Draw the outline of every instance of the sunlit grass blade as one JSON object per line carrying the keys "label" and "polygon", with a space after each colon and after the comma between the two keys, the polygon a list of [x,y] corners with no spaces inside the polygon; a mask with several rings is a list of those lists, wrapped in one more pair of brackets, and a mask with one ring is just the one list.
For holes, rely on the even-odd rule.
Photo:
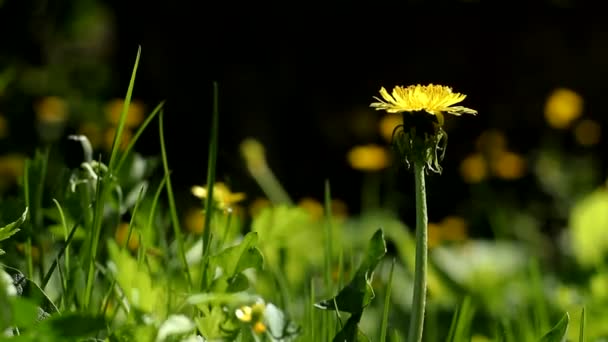
{"label": "sunlit grass blade", "polygon": [[[65,248],[64,258],[65,268],[68,272],[69,275],[70,266],[70,262],[69,257],[70,256],[68,242],[69,233],[69,228],[62,208],[58,201],[54,198],[52,199],[58,211],[63,229],[64,231],[64,242],[68,247]],[[67,287],[67,283],[63,285]],[[66,279],[66,283],[69,280],[67,279]]]}
{"label": "sunlit grass blade", "polygon": [[[84,304],[86,308],[90,308],[90,304],[95,276],[95,261],[97,254],[103,219],[105,200],[109,192],[109,187],[111,180],[109,177],[103,177],[98,183],[93,222],[92,233],[90,236],[90,252],[88,258],[87,279],[86,277]],[[141,53],[141,47],[138,47],[137,53],[126,95],[114,138],[108,165],[108,172],[110,176],[114,174],[117,160],[117,156],[122,140],[122,135],[126,121],[128,110],[131,100],[137,71]]]}
{"label": "sunlit grass blade", "polygon": [[464,342],[470,340],[470,331],[473,319],[475,309],[474,308],[471,298],[467,296],[463,301],[459,307],[454,314],[451,325],[449,330],[448,337],[447,341],[452,342]]}
{"label": "sunlit grass blade", "polygon": [[136,132],[133,137],[129,142],[122,154],[118,162],[116,167],[116,171],[119,172],[127,159],[127,158],[141,135],[156,116],[159,114],[165,103],[165,101],[161,101],[148,116],[141,125]]}
{"label": "sunlit grass blade", "polygon": [[164,137],[163,120],[164,113],[162,109],[159,118],[159,132],[161,148],[161,153],[163,166],[166,182],[167,196],[168,198],[170,215],[177,245],[178,253],[183,266],[187,281],[190,288],[192,285],[192,279],[185,254],[183,240],[180,223],[178,218],[174,195],[171,183],[169,167],[168,165],[165,141]]}
{"label": "sunlit grass blade", "polygon": [[206,285],[205,277],[208,264],[212,236],[211,233],[211,221],[213,216],[214,196],[214,187],[217,157],[219,126],[219,102],[218,85],[215,81],[213,84],[213,98],[212,119],[207,170],[207,176],[205,205],[203,233],[201,237],[202,241],[201,269],[199,278],[197,284],[202,291]]}
{"label": "sunlit grass blade", "polygon": [[386,291],[385,296],[383,313],[381,326],[381,330],[380,342],[385,342],[387,337],[388,329],[388,321],[390,309],[391,292],[392,288],[393,277],[395,264],[395,259],[393,259],[391,265],[388,281],[386,287]]}
{"label": "sunlit grass blade", "polygon": [[584,306],[581,311],[580,323],[579,332],[579,342],[584,342],[585,340],[585,334],[586,318],[586,314]]}
{"label": "sunlit grass blade", "polygon": [[[135,203],[133,210],[131,214],[131,219],[129,223],[129,226],[126,240],[124,242],[122,245],[119,245],[119,249],[121,250],[125,248],[128,248],[131,237],[132,236],[133,228],[135,224],[135,220],[138,209],[139,206],[143,198],[143,194],[145,191],[145,186],[141,186],[139,193],[138,192],[138,197]],[[139,235],[138,238],[139,240]]]}
{"label": "sunlit grass blade", "polygon": [[[149,213],[147,225],[148,229],[151,229],[151,227],[154,227],[154,220],[156,216],[158,205],[159,200],[162,193],[162,191],[166,184],[167,180],[170,175],[166,174],[161,181],[154,195]],[[164,248],[166,251],[166,239],[163,233],[161,240],[160,238],[159,240],[165,244]],[[142,258],[138,258],[138,265],[141,266]]]}
{"label": "sunlit grass blade", "polygon": [[540,266],[537,259],[531,259],[529,266],[529,272],[532,284],[534,317],[536,328],[536,333],[539,334],[550,328],[549,317],[548,311],[545,303],[546,303],[542,281]]}
{"label": "sunlit grass blade", "polygon": [[128,110],[131,102],[135,80],[139,62],[141,53],[141,47],[139,45],[136,58],[128,88],[123,104],[123,108],[119,119],[115,134],[111,151],[110,158],[108,165],[110,171],[116,170],[117,155],[120,148],[121,143],[122,139],[122,135],[125,125],[128,113]]}

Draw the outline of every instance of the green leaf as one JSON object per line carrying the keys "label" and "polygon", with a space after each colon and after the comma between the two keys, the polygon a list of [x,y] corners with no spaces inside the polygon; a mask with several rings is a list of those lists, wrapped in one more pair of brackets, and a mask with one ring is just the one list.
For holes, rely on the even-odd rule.
{"label": "green leaf", "polygon": [[346,341],[351,342],[370,342],[369,338],[363,334],[361,332],[358,328],[358,324],[361,318],[362,313],[357,313],[359,314],[354,314],[349,318],[344,326],[336,335],[333,340],[333,342],[341,342]]}
{"label": "green leaf", "polygon": [[[17,220],[13,222],[8,224],[0,229],[0,241],[6,240],[21,230],[18,228],[24,223],[27,218],[28,214],[28,207],[26,207],[22,215]],[[0,254],[4,254],[5,253],[1,250],[0,249]]]}
{"label": "green leaf", "polygon": [[370,304],[375,295],[371,283],[374,270],[386,253],[386,244],[382,230],[378,229],[370,240],[365,256],[352,281],[337,294],[334,298],[322,301],[314,305],[318,308],[328,310],[336,310],[356,314],[361,313],[366,306]]}
{"label": "green leaf", "polygon": [[564,315],[556,325],[539,340],[539,342],[561,342],[566,341],[566,336],[569,323],[569,314],[565,313]]}
{"label": "green leaf", "polygon": [[86,315],[75,313],[68,313],[61,316],[54,316],[44,321],[37,327],[37,331],[42,334],[49,332],[53,335],[64,338],[83,338],[98,332],[107,326],[103,317]]}
{"label": "green leaf", "polygon": [[[234,282],[239,281],[242,283],[243,279],[238,276],[242,271],[251,268],[258,269],[262,268],[264,259],[260,251],[256,246],[258,239],[258,235],[254,232],[250,232],[244,237],[242,242],[238,245],[227,248],[218,254],[210,258],[210,266],[207,270],[208,274],[208,279],[212,279],[215,272],[218,267],[222,269],[222,276],[214,281],[214,291],[226,291]],[[241,286],[236,286],[235,291],[241,290]]]}

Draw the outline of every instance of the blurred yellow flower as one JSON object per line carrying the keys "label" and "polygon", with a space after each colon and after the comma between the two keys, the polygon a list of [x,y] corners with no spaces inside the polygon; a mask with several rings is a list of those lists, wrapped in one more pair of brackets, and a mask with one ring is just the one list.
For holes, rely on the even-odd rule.
{"label": "blurred yellow flower", "polygon": [[456,216],[448,216],[438,223],[428,223],[428,245],[430,249],[439,245],[444,241],[455,242],[465,241],[468,237],[467,232],[467,223],[463,218]]}
{"label": "blurred yellow flower", "polygon": [[[106,137],[102,137],[102,131],[99,125],[93,122],[84,122],[80,124],[80,125],[77,131],[78,134],[86,136],[91,144],[92,147],[95,148],[99,147],[102,141],[102,139],[106,139]],[[111,141],[109,144],[111,149]],[[108,146],[106,142],[104,146]],[[112,140],[113,142],[113,134],[112,136]]]}
{"label": "blurred yellow flower", "polygon": [[574,128],[574,133],[575,139],[577,143],[583,146],[591,146],[595,145],[600,142],[601,134],[601,128],[600,124],[593,120],[589,119],[585,119],[580,121]]}
{"label": "blurred yellow flower", "polygon": [[461,106],[452,106],[466,99],[466,95],[458,93],[453,93],[451,87],[431,84],[426,86],[418,85],[414,85],[406,87],[398,86],[394,87],[391,95],[383,86],[380,91],[381,98],[373,97],[379,101],[369,105],[377,110],[384,110],[390,113],[396,113],[420,111],[424,111],[437,117],[439,125],[443,125],[443,113],[446,112],[454,115],[469,114],[478,114],[475,110]]}
{"label": "blurred yellow flower", "polygon": [[[129,223],[125,222],[121,222],[117,227],[115,233],[115,239],[119,246],[124,246],[129,232]],[[127,248],[132,251],[137,250],[140,243],[138,235],[136,230],[132,229],[130,238],[127,244]]]}
{"label": "blurred yellow flower", "polygon": [[[109,151],[112,147],[117,130],[117,127],[109,127],[104,133],[104,148]],[[128,145],[133,137],[133,133],[130,130],[126,129],[122,131],[121,141],[119,147],[120,150],[125,150]]]}
{"label": "blurred yellow flower", "polygon": [[9,128],[8,121],[4,116],[0,114],[0,139],[7,137],[9,132]]}
{"label": "blurred yellow flower", "polygon": [[298,206],[306,210],[310,215],[314,222],[324,217],[324,208],[322,204],[318,201],[313,198],[309,197],[304,197],[298,202]]}
{"label": "blurred yellow flower", "polygon": [[34,107],[37,121],[41,122],[50,123],[63,122],[67,119],[68,113],[68,106],[67,102],[63,99],[59,97],[55,96],[48,96],[44,97],[37,102]]}
{"label": "blurred yellow flower", "polygon": [[546,122],[553,128],[562,129],[567,128],[576,119],[582,114],[583,108],[583,100],[581,96],[572,90],[563,88],[558,88],[547,99],[544,109]]}
{"label": "blurred yellow flower", "polygon": [[494,174],[499,178],[510,180],[519,179],[525,174],[526,170],[526,162],[524,158],[518,154],[512,152],[506,151],[499,154],[495,159],[491,161],[491,168]]}
{"label": "blurred yellow flower", "polygon": [[256,198],[250,203],[249,208],[249,212],[250,216],[254,218],[265,208],[270,207],[271,203],[268,199],[261,197],[257,197],[259,198]]}
{"label": "blurred yellow flower", "polygon": [[[144,117],[144,106],[142,102],[136,100],[132,100],[129,105],[129,107],[125,124],[126,128],[132,128],[137,126],[143,121]],[[120,119],[124,104],[124,100],[118,98],[110,101],[106,104],[105,111],[106,119],[113,125],[117,125]]]}
{"label": "blurred yellow flower", "polygon": [[354,169],[364,171],[378,171],[388,167],[391,161],[391,157],[387,149],[381,146],[373,144],[365,145],[353,147],[347,154],[347,159],[350,165]]}
{"label": "blurred yellow flower", "polygon": [[427,236],[428,241],[427,243],[429,249],[433,248],[441,244],[441,229],[439,224],[430,222],[427,227],[428,237]]}
{"label": "blurred yellow flower", "polygon": [[[266,327],[263,323],[265,310],[266,310],[265,303],[259,302],[249,306],[242,306],[235,311],[235,317],[242,322],[249,323],[253,323],[253,328],[256,333],[262,333],[266,331]],[[258,322],[262,324],[262,326],[258,326]]]}
{"label": "blurred yellow flower", "polygon": [[503,132],[495,129],[491,129],[483,132],[477,139],[475,143],[477,150],[483,154],[490,158],[494,157],[505,150],[506,150],[507,140]]}
{"label": "blurred yellow flower", "polygon": [[26,157],[22,155],[16,154],[7,154],[9,155],[0,156],[0,189],[15,183],[23,174],[25,163]]}
{"label": "blurred yellow flower", "polygon": [[461,175],[463,179],[466,183],[478,183],[486,179],[487,175],[487,165],[485,160],[482,155],[478,153],[475,153],[468,156],[461,162],[460,169]]}
{"label": "blurred yellow flower", "polygon": [[339,219],[344,219],[348,217],[348,208],[347,204],[343,201],[339,199],[336,198],[331,200],[331,204],[332,216]]}
{"label": "blurred yellow flower", "polygon": [[[36,246],[32,245],[31,248],[31,254],[30,252],[33,261],[36,262],[40,260],[40,248]],[[16,246],[17,251],[24,254],[26,253],[26,244],[24,243],[17,243]]]}
{"label": "blurred yellow flower", "polygon": [[204,230],[204,224],[205,216],[203,212],[200,208],[192,208],[188,210],[184,218],[184,225],[187,230],[192,233],[197,234],[201,234]]}
{"label": "blurred yellow flower", "polygon": [[390,143],[392,141],[393,133],[396,127],[403,124],[403,119],[400,115],[388,114],[381,119],[379,126],[380,133],[383,138],[386,141]]}
{"label": "blurred yellow flower", "polygon": [[467,239],[467,225],[466,221],[462,218],[457,216],[446,216],[441,222],[441,234],[442,240],[453,241],[463,241]]}
{"label": "blurred yellow flower", "polygon": [[[241,192],[237,193],[232,193],[230,189],[222,182],[215,182],[213,189],[213,197],[220,209],[225,209],[229,208],[234,204],[240,202],[246,198],[245,194]],[[194,196],[198,198],[203,199],[207,197],[207,188],[202,186],[195,185],[191,187],[191,191]]]}

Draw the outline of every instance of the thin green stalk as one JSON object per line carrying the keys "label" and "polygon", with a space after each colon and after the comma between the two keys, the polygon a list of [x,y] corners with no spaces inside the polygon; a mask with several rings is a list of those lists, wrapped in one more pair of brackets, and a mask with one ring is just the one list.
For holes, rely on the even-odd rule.
{"label": "thin green stalk", "polygon": [[[30,209],[31,214],[31,206],[29,186],[29,170],[31,163],[29,159],[25,160],[23,180],[25,206]],[[31,252],[32,247],[31,233],[27,236],[25,248],[26,261],[26,265],[27,275],[29,279],[33,279],[33,264]],[[30,215],[30,222],[32,220]]]}
{"label": "thin green stalk", "polygon": [[214,188],[217,156],[219,114],[218,86],[217,82],[213,82],[213,100],[212,119],[208,160],[207,175],[207,191],[205,205],[204,222],[203,233],[201,238],[203,247],[202,251],[200,268],[200,275],[198,281],[199,288],[205,291],[206,284],[205,277],[208,264],[208,259],[210,255],[211,239],[211,221],[213,216],[214,204],[213,192]]}
{"label": "thin green stalk", "polygon": [[331,283],[332,266],[333,252],[332,219],[331,196],[331,191],[329,179],[325,181],[324,198],[325,220],[325,267],[324,278],[326,290],[331,293],[332,292]]}
{"label": "thin green stalk", "polygon": [[170,215],[174,232],[178,250],[178,253],[183,265],[189,287],[189,289],[192,285],[192,279],[186,257],[182,235],[178,217],[176,207],[169,170],[164,136],[163,121],[164,112],[161,110],[159,118],[159,135],[161,147],[161,154],[164,173],[166,180],[166,188],[169,205]]}
{"label": "thin green stalk", "polygon": [[393,279],[395,263],[394,257],[391,264],[391,267],[387,284],[384,303],[384,307],[381,326],[381,331],[380,342],[385,342],[387,338],[388,328],[388,322],[390,307],[390,302],[391,294]]}
{"label": "thin green stalk", "polygon": [[414,162],[416,205],[416,252],[414,282],[414,289],[412,305],[412,309],[408,339],[409,342],[418,342],[422,341],[426,299],[427,277],[427,260],[428,256],[427,235],[427,226],[428,224],[426,198],[425,179],[425,163],[418,161]]}

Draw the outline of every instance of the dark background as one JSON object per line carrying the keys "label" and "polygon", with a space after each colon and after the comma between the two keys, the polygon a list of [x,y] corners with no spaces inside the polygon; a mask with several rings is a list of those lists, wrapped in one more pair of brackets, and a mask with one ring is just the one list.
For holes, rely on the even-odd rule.
{"label": "dark background", "polygon": [[[527,15],[522,14],[523,5],[512,4],[502,9],[479,2],[403,2],[399,5],[371,2],[358,5],[343,3],[273,5],[257,4],[245,7],[237,3],[210,3],[168,2],[161,4],[113,1],[105,3],[112,14],[114,26],[110,59],[115,77],[110,95],[124,97],[138,46],[143,47],[134,95],[152,106],[167,99],[165,121],[170,163],[177,188],[183,189],[205,182],[213,81],[218,81],[220,94],[220,146],[218,178],[232,181],[237,190],[261,194],[246,172],[237,146],[245,137],[256,137],[265,144],[270,165],[295,200],[307,195],[322,199],[324,179],[330,179],[335,197],[345,198],[355,212],[359,204],[361,174],[349,168],[344,155],[355,144],[383,143],[376,127],[381,114],[367,108],[382,86],[434,83],[448,85],[469,96],[462,104],[478,110],[479,116],[449,120],[447,128],[450,138],[444,175],[430,177],[430,191],[466,198],[467,186],[459,179],[458,162],[474,148],[474,140],[486,128],[499,128],[507,134],[510,149],[520,153],[529,153],[547,129],[542,113],[545,98],[555,87],[569,87],[585,97],[585,115],[605,125],[605,81],[608,77],[608,23],[589,10],[565,1],[543,3]],[[31,61],[43,63],[35,40],[36,26],[19,18],[54,15],[59,19],[64,10],[71,8],[69,3],[18,3],[7,1],[1,10],[4,15],[0,27],[6,43],[3,48]],[[159,154],[157,132],[151,128],[140,145],[142,153]],[[452,200],[431,202],[439,216],[449,214]],[[404,191],[410,186],[410,176],[402,169],[397,171]],[[605,138],[598,148],[602,152],[606,148]],[[524,182],[519,185],[523,192],[529,184]]]}

